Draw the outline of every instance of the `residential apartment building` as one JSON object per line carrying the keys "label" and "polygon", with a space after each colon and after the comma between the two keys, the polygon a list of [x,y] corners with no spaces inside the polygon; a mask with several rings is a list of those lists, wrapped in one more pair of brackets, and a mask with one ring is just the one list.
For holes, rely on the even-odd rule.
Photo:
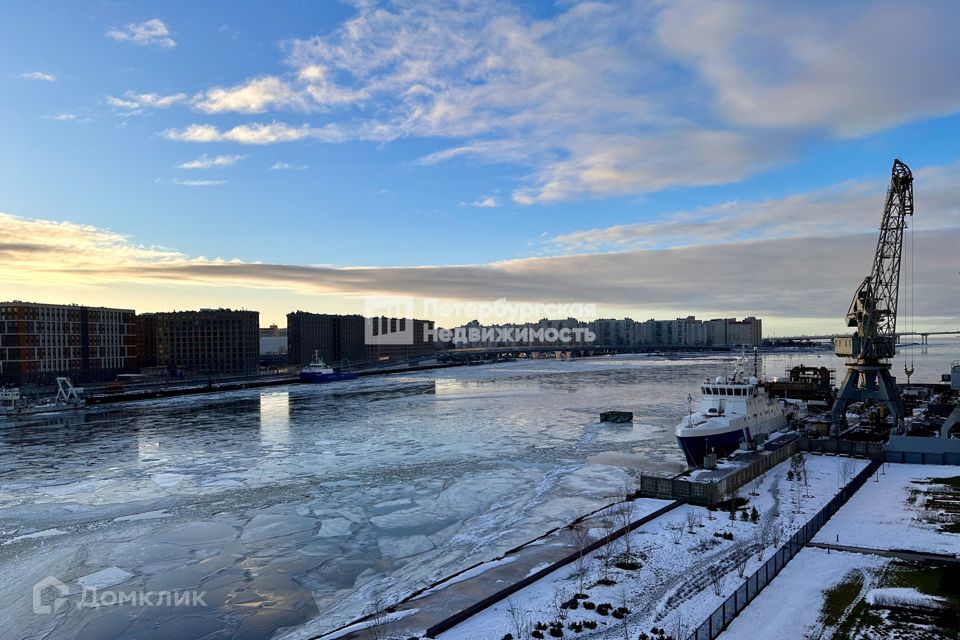
{"label": "residential apartment building", "polygon": [[73,305],[57,305],[14,301],[0,303],[0,382],[8,384],[52,384],[57,376],[71,377],[75,383],[105,381],[113,379],[118,373],[136,372],[136,331],[135,314],[133,310]]}
{"label": "residential apartment building", "polygon": [[345,315],[319,314],[300,311],[287,314],[287,352],[289,365],[306,365],[312,361],[316,352],[329,365],[338,367],[369,360],[364,338],[364,317],[359,315]]}
{"label": "residential apartment building", "polygon": [[143,361],[140,366],[165,366],[171,371],[191,375],[252,375],[259,371],[259,312],[224,309],[202,309],[198,311],[182,311],[142,314],[140,325],[144,332],[141,350],[144,354],[155,354],[155,362]]}
{"label": "residential apartment building", "polygon": [[[402,360],[432,355],[437,352],[437,343],[434,336],[435,326],[434,321],[406,318],[373,317],[365,319],[366,340],[366,351],[369,361]],[[402,334],[402,339],[395,341],[389,338]]]}

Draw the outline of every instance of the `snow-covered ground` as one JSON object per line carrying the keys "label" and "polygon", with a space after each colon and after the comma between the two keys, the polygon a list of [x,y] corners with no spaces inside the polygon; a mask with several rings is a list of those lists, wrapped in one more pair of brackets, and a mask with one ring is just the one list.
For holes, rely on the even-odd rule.
{"label": "snow-covered ground", "polygon": [[[744,512],[757,508],[759,521],[730,520],[728,514],[686,504],[632,532],[628,539],[589,555],[583,572],[575,563],[560,570],[440,635],[445,640],[499,640],[506,633],[517,635],[514,610],[533,622],[549,622],[563,614],[565,625],[584,620],[598,621],[596,630],[585,630],[576,636],[609,640],[622,637],[625,624],[630,638],[657,625],[671,631],[681,626],[685,638],[744,580],[738,576],[736,557],[742,551],[750,554],[744,565],[744,575],[750,575],[779,546],[830,500],[853,475],[867,465],[866,461],[807,455],[806,460],[806,483],[788,480],[789,460],[768,471],[754,497],[748,484],[740,494],[749,500]],[[568,600],[581,589],[593,604],[609,603],[615,608],[623,606],[631,611],[622,621],[579,605],[576,609],[558,610],[557,603]],[[627,541],[630,554],[641,567],[632,571],[607,566],[606,558],[616,559],[627,553]],[[597,580],[609,577],[616,583],[605,587]],[[733,540],[723,539],[722,534],[732,534]]]}
{"label": "snow-covered ground", "polygon": [[806,640],[819,637],[822,630],[821,612],[824,600],[824,592],[841,583],[853,572],[860,572],[865,586],[870,586],[874,571],[884,567],[890,560],[874,556],[825,550],[816,548],[805,548],[799,552],[781,572],[749,605],[720,636],[718,640],[755,640],[760,637],[781,640]]}
{"label": "snow-covered ground", "polygon": [[885,464],[883,470],[865,484],[821,529],[815,537],[814,542],[888,550],[908,550],[947,554],[960,554],[960,534],[940,531],[941,526],[934,522],[937,512],[931,511],[923,492],[933,488],[929,483],[932,478],[955,477],[960,476],[960,468],[953,466],[898,464]]}

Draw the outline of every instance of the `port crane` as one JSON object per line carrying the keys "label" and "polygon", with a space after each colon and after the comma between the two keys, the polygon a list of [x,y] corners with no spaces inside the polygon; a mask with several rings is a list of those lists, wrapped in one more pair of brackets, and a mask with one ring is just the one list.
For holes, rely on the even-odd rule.
{"label": "port crane", "polygon": [[834,338],[835,355],[850,358],[846,364],[847,371],[832,408],[831,416],[834,433],[840,432],[846,424],[845,409],[850,402],[856,400],[875,400],[885,405],[893,416],[897,425],[901,424],[905,412],[903,402],[890,371],[892,364],[888,361],[895,356],[897,311],[904,229],[907,225],[907,217],[914,213],[913,176],[907,165],[896,158],[893,163],[872,270],[856,290],[846,316],[847,327],[856,327],[854,335]]}

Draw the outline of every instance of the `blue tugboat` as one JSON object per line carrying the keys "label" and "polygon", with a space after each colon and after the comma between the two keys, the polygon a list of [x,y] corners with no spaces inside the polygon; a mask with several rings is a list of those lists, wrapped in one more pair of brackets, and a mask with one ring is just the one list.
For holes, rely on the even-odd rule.
{"label": "blue tugboat", "polygon": [[350,372],[336,371],[325,363],[317,351],[312,362],[301,370],[299,375],[301,382],[314,383],[327,383],[348,380],[357,378],[357,374]]}

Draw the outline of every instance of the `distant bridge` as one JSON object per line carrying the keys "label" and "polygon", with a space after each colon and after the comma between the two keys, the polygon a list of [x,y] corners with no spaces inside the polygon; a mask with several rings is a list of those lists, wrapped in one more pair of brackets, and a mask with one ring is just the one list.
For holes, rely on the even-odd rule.
{"label": "distant bridge", "polygon": [[[842,334],[803,335],[797,336],[778,336],[765,338],[765,340],[774,341],[831,341],[835,338],[840,337],[849,337],[850,333]],[[944,331],[927,331],[905,332],[898,332],[896,335],[898,339],[904,336],[919,336],[923,345],[928,344],[928,338],[932,335],[960,335],[960,330],[948,330]]]}

